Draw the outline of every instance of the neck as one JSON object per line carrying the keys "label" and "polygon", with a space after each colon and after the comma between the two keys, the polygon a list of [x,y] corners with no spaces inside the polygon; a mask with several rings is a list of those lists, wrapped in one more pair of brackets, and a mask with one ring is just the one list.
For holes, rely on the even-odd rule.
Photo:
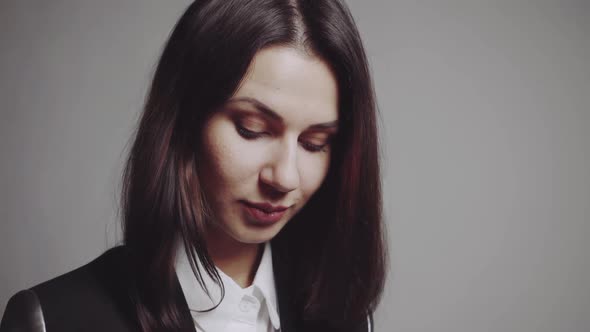
{"label": "neck", "polygon": [[245,288],[251,285],[258,267],[264,248],[264,244],[256,244],[242,243],[237,241],[231,237],[221,229],[211,229],[207,235],[207,247],[210,255],[215,265],[228,276],[234,280],[240,287]]}

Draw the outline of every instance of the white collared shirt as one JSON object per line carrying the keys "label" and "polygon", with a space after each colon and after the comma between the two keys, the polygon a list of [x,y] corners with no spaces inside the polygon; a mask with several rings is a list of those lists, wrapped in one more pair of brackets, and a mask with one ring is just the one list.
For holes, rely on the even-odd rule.
{"label": "white collared shirt", "polygon": [[[210,298],[198,282],[192,270],[183,245],[178,246],[176,261],[176,273],[187,303],[194,321],[197,332],[221,332],[225,331],[240,332],[274,332],[280,330],[280,322],[278,312],[270,243],[266,243],[262,257],[252,285],[246,288],[242,288],[232,279],[219,269],[217,269],[225,288],[225,295],[220,304],[221,290],[203,269],[201,262],[197,258],[197,265],[200,269],[203,280],[211,296]],[[219,302],[218,307],[208,312],[201,312],[214,307]]]}

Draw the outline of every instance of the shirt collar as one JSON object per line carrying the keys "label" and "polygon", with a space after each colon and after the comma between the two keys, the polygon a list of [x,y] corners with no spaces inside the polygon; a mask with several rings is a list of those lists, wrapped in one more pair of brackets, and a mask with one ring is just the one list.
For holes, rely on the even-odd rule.
{"label": "shirt collar", "polygon": [[[207,317],[212,313],[231,316],[235,309],[235,303],[239,302],[241,298],[242,290],[233,280],[219,269],[217,269],[225,288],[225,293],[223,301],[219,302],[221,298],[221,289],[205,271],[199,259],[197,259],[197,266],[201,274],[203,281],[209,291],[210,297],[201,286],[194,275],[190,265],[189,259],[185,252],[184,245],[180,244],[177,251],[175,268],[177,276],[189,308],[196,316],[199,316],[199,325],[207,325]],[[260,300],[266,308],[272,325],[277,331],[280,327],[280,321],[277,308],[277,300],[272,259],[271,244],[267,242],[264,248],[263,254],[252,284],[250,287],[253,287],[261,293],[264,301]],[[209,326],[212,331],[222,330],[220,326]],[[219,304],[213,311],[201,313],[199,311],[209,310]]]}
{"label": "shirt collar", "polygon": [[280,329],[280,321],[277,308],[277,300],[274,276],[274,272],[272,258],[271,246],[268,241],[265,245],[264,251],[258,269],[254,278],[253,285],[259,289],[263,295],[271,322],[275,329]]}

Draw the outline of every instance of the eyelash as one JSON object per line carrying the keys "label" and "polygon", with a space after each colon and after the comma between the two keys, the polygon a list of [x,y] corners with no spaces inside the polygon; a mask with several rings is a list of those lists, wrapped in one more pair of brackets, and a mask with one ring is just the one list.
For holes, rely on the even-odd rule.
{"label": "eyelash", "polygon": [[244,138],[250,140],[262,137],[265,133],[262,133],[249,130],[241,126],[236,126],[236,129],[239,134]]}
{"label": "eyelash", "polygon": [[[236,126],[237,133],[244,138],[248,140],[253,140],[269,134],[265,132],[257,132],[249,130],[241,126],[237,125]],[[305,142],[301,142],[301,145],[307,150],[312,153],[319,152],[326,152],[328,144],[320,145],[313,144]]]}

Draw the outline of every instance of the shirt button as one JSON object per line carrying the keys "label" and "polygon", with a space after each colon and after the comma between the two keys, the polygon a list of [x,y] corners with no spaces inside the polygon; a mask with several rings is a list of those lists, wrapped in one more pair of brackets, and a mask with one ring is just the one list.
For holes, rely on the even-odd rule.
{"label": "shirt button", "polygon": [[258,300],[254,297],[248,295],[244,295],[241,300],[238,306],[239,306],[240,311],[247,313],[251,311],[252,310],[256,310],[259,305]]}

